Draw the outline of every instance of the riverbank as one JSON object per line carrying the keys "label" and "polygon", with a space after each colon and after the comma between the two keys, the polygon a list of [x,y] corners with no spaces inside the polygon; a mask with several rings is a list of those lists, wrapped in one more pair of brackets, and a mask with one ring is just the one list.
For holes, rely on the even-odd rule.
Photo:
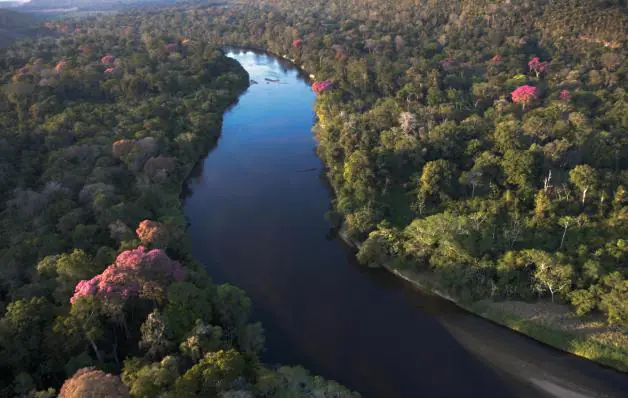
{"label": "riverbank", "polygon": [[[594,316],[576,317],[568,306],[542,301],[535,303],[529,303],[518,301],[510,301],[496,302],[488,299],[474,302],[463,302],[439,287],[434,279],[428,274],[420,274],[407,270],[396,269],[387,264],[378,264],[383,268],[424,292],[437,295],[478,316],[532,338],[540,342],[569,353],[582,357],[623,372],[628,372],[628,333],[624,330],[613,330],[605,324],[603,319]],[[349,237],[343,227],[338,234],[345,243],[359,250],[362,243]]]}
{"label": "riverbank", "polygon": [[462,302],[437,287],[429,274],[421,275],[408,271],[403,271],[384,266],[388,271],[412,284],[423,291],[430,292],[450,301],[462,308],[474,314],[553,347],[616,369],[628,373],[628,336],[625,332],[613,330],[604,324],[603,320],[595,317],[576,317],[566,305],[556,304],[545,301],[530,303],[519,301],[507,301],[497,302],[489,299],[472,302]]}
{"label": "riverbank", "polygon": [[[436,281],[429,274],[421,275],[408,270],[400,270],[387,265],[380,265],[395,276],[404,280],[422,291],[439,296],[476,315],[558,349],[628,373],[628,333],[612,330],[598,319],[575,317],[567,306],[542,302],[536,303],[527,303],[515,301],[499,302],[484,300],[477,302],[464,302],[438,286]],[[260,51],[291,63],[313,82],[315,75],[306,70],[304,65],[300,65],[286,54],[278,54],[265,50],[251,49],[255,51]],[[346,243],[359,250],[361,243],[349,237],[341,227],[338,234]],[[550,312],[553,316],[542,316]],[[549,312],[548,305],[553,307]],[[537,311],[530,311],[531,307]]]}

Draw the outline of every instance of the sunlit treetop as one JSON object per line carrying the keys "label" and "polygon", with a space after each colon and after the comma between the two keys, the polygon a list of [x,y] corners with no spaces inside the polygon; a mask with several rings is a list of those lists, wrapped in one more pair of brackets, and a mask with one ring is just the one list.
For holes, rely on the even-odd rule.
{"label": "sunlit treetop", "polygon": [[138,237],[144,245],[151,245],[154,247],[164,248],[167,245],[169,236],[168,232],[166,228],[162,223],[150,220],[143,220],[136,229],[136,233]]}
{"label": "sunlit treetop", "polygon": [[64,71],[67,64],[68,63],[64,60],[59,61],[55,67],[55,71],[58,73],[60,73]]}

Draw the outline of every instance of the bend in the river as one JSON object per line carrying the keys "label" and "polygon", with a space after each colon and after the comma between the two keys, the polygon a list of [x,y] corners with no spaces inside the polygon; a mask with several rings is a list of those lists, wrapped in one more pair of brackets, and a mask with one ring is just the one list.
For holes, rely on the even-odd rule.
{"label": "bend in the river", "polygon": [[314,122],[313,106],[315,97],[303,75],[296,67],[267,54],[233,51],[228,55],[239,61],[256,81],[225,116],[220,142],[204,161],[200,175],[190,181],[185,207],[194,254],[217,283],[228,282],[244,288],[253,299],[255,316],[262,321],[266,330],[268,352],[262,360],[273,363],[300,364],[327,378],[336,380],[368,397],[416,397],[617,396],[628,391],[628,377],[582,359],[557,351],[469,314],[441,299],[423,294],[385,271],[363,268],[355,263],[353,252],[331,234],[323,215],[329,209],[331,196],[323,178],[321,161],[316,157],[311,128]]}

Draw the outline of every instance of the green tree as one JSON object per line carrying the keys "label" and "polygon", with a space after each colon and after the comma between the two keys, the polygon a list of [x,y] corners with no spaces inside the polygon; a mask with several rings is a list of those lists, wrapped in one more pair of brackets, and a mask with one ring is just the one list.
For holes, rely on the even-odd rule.
{"label": "green tree", "polygon": [[235,381],[243,375],[246,363],[237,351],[232,349],[227,351],[222,350],[209,353],[196,364],[176,380],[174,391],[176,396],[181,398],[205,396],[211,397],[216,396],[221,392],[229,390],[233,385]]}
{"label": "green tree", "polygon": [[573,269],[571,265],[561,263],[555,256],[546,252],[539,250],[529,250],[525,252],[529,261],[534,267],[534,271],[533,275],[534,281],[534,288],[539,294],[550,293],[552,302],[554,302],[554,298],[557,293],[567,292],[570,288],[572,284],[573,273]]}
{"label": "green tree", "polygon": [[191,330],[198,320],[208,323],[212,321],[212,293],[210,289],[201,289],[194,284],[189,282],[174,282],[168,288],[168,303],[164,310],[163,316],[166,321],[168,329],[171,330],[174,340],[179,341]]}
{"label": "green tree", "polygon": [[590,166],[585,164],[575,166],[569,173],[570,180],[581,192],[581,197],[582,203],[584,206],[586,199],[587,193],[591,190],[595,190],[596,187],[599,181],[599,178],[596,171]]}

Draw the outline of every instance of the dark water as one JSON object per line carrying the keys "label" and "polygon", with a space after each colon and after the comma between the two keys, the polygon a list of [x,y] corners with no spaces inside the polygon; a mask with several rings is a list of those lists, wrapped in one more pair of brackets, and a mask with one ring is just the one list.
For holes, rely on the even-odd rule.
{"label": "dark water", "polygon": [[[315,154],[315,144],[311,132],[315,96],[298,70],[268,55],[245,52],[228,54],[240,62],[258,84],[251,86],[225,118],[220,142],[204,161],[201,175],[190,182],[185,207],[194,254],[217,283],[228,282],[244,288],[253,299],[256,318],[262,321],[266,330],[268,352],[263,359],[268,363],[300,364],[327,378],[336,380],[369,397],[481,397],[542,396],[523,375],[532,370],[557,382],[566,377],[575,380],[585,388],[611,396],[628,390],[625,376],[551,349],[464,312],[447,302],[418,292],[402,281],[381,270],[366,269],[356,264],[352,252],[330,233],[330,227],[323,218],[330,205],[331,196],[321,175],[321,163]],[[267,83],[264,78],[279,79],[280,83]]]}

